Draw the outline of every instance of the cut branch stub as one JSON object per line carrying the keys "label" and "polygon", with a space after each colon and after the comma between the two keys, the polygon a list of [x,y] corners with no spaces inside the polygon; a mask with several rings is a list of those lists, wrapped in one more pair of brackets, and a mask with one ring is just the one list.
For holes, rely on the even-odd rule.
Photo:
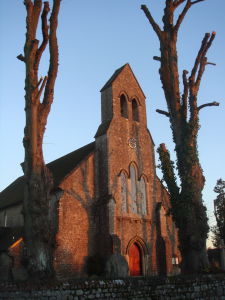
{"label": "cut branch stub", "polygon": [[204,0],[195,0],[197,1],[192,1],[191,4],[193,5],[198,3],[201,2],[206,1]]}
{"label": "cut branch stub", "polygon": [[156,111],[157,113],[165,115],[166,117],[170,117],[170,113],[162,110],[157,109]]}
{"label": "cut branch stub", "polygon": [[17,57],[17,59],[21,60],[21,61],[25,62],[25,57],[21,54],[20,53]]}
{"label": "cut branch stub", "polygon": [[161,61],[161,57],[155,56],[153,56],[153,60],[160,61]]}
{"label": "cut branch stub", "polygon": [[221,104],[215,101],[214,102],[208,103],[201,105],[198,107],[198,111],[202,109],[203,108],[211,106],[218,106]]}
{"label": "cut branch stub", "polygon": [[210,65],[216,66],[216,63],[207,62],[207,63],[205,64]]}

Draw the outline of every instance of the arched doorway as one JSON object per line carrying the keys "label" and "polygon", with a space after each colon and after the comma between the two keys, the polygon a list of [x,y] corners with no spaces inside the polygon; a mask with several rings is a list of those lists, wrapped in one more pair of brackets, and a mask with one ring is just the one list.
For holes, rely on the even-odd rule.
{"label": "arched doorway", "polygon": [[135,242],[130,246],[128,254],[129,256],[129,264],[130,276],[141,276],[142,274],[142,256],[140,248],[138,244],[138,243]]}

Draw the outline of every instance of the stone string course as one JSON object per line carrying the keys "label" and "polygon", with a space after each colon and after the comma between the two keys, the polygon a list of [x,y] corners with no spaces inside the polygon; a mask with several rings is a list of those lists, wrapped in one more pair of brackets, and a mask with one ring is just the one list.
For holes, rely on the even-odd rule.
{"label": "stone string course", "polygon": [[72,282],[60,283],[41,283],[37,284],[19,283],[4,283],[0,284],[0,300],[6,299],[29,300],[37,299],[46,300],[76,300],[97,299],[101,300],[106,299],[114,299],[118,300],[122,299],[143,300],[185,300],[189,299],[200,300],[225,300],[225,275],[220,276],[210,276],[193,279],[183,277],[162,279],[156,278],[142,278],[122,279],[108,280],[110,279],[90,280],[81,280]]}

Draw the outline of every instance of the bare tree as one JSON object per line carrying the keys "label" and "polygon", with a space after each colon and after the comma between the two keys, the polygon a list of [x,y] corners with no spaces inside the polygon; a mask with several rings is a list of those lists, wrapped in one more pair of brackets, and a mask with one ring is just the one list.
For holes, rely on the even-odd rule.
{"label": "bare tree", "polygon": [[[47,17],[50,10],[48,1],[42,5],[42,0],[24,0],[27,14],[26,19],[26,39],[24,47],[24,55],[20,54],[17,58],[24,62],[26,67],[25,88],[25,108],[26,122],[24,132],[23,144],[25,151],[25,159],[22,165],[25,179],[25,188],[23,208],[24,216],[24,256],[28,271],[31,275],[40,277],[51,276],[53,273],[52,258],[54,243],[54,235],[51,226],[51,217],[49,213],[49,208],[50,194],[53,187],[52,175],[46,166],[44,161],[42,145],[45,128],[53,99],[55,82],[58,70],[58,48],[56,32],[58,23],[58,15],[60,7],[60,0],[54,0],[50,20],[50,25],[49,27]],[[48,75],[43,78],[39,78],[39,66],[42,55],[48,43],[49,43],[50,60],[49,64]],[[40,46],[36,36],[40,15],[41,13],[42,33],[43,39]],[[40,97],[44,91],[43,98]]]}
{"label": "bare tree", "polygon": [[[199,113],[201,109],[210,106],[219,106],[217,102],[208,103],[198,106],[197,101],[198,92],[203,74],[207,65],[212,63],[208,62],[206,55],[215,37],[215,31],[212,34],[206,33],[202,41],[202,43],[189,76],[188,71],[184,70],[182,76],[183,88],[182,93],[179,81],[177,46],[177,42],[178,32],[186,14],[192,6],[205,0],[165,0],[164,14],[162,19],[163,23],[163,29],[156,23],[148,8],[144,5],[141,6],[151,26],[158,37],[160,44],[160,51],[161,55],[152,58],[160,62],[159,72],[166,100],[168,111],[157,110],[157,112],[164,115],[169,118],[172,131],[177,159],[177,167],[180,180],[180,187],[178,187],[174,173],[174,169],[168,152],[164,144],[161,144],[158,150],[164,177],[171,195],[172,209],[171,211],[179,231],[180,248],[182,256],[182,271],[188,273],[198,272],[208,267],[208,262],[206,252],[206,241],[209,228],[207,222],[206,208],[203,204],[202,197],[202,192],[205,181],[199,159],[197,147],[197,136],[199,128]],[[174,13],[178,7],[181,7],[181,12],[175,21]]]}

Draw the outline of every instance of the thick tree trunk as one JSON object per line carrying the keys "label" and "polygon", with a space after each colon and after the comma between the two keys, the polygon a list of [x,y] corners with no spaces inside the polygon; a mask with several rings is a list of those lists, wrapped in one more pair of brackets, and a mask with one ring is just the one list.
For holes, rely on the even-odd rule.
{"label": "thick tree trunk", "polygon": [[[181,184],[180,189],[177,185],[172,164],[168,152],[163,144],[158,148],[162,167],[163,175],[171,195],[172,214],[178,228],[179,236],[180,248],[182,256],[182,271],[185,273],[196,273],[208,268],[208,262],[206,254],[206,242],[208,230],[206,210],[202,200],[202,192],[205,180],[203,174],[199,161],[197,147],[197,136],[199,128],[199,119],[198,121],[199,110],[207,106],[214,106],[219,104],[215,102],[197,106],[197,97],[201,79],[207,64],[206,54],[215,36],[215,33],[205,35],[198,53],[189,78],[187,78],[187,71],[183,70],[183,93],[181,96],[179,79],[177,49],[177,36],[179,28],[186,14],[192,5],[196,4],[205,0],[165,0],[165,6],[163,18],[163,31],[155,21],[147,7],[142,4],[142,8],[149,22],[159,39],[161,57],[154,57],[160,64],[159,72],[166,100],[168,111],[156,110],[160,113],[168,117],[170,121],[177,158],[177,167]],[[185,4],[175,23],[174,20],[174,12],[181,4]]]}
{"label": "thick tree trunk", "polygon": [[[176,146],[178,170],[181,182],[180,199],[181,203],[180,208],[181,217],[179,221],[179,227],[180,247],[182,255],[182,266],[183,272],[190,273],[200,272],[208,269],[208,261],[206,253],[206,241],[209,228],[207,224],[208,218],[207,220],[206,210],[202,200],[202,191],[204,187],[205,180],[202,169],[199,162],[198,153],[196,146],[196,137],[197,131],[192,129],[189,134],[181,135],[182,139],[182,144]],[[183,127],[182,129],[183,133],[185,131]]]}
{"label": "thick tree trunk", "polygon": [[[41,17],[42,21],[42,32],[43,40],[40,46],[36,36],[37,27],[42,7],[42,0],[24,0],[27,12],[26,25],[27,25],[26,40],[24,48],[24,56],[19,54],[18,58],[25,63],[26,68],[25,89],[25,105],[26,123],[23,142],[25,151],[25,159],[22,165],[25,179],[24,205],[24,262],[29,273],[34,277],[48,277],[53,275],[53,253],[55,238],[55,231],[53,230],[52,217],[50,213],[50,207],[51,193],[53,189],[53,181],[51,173],[47,168],[44,161],[42,147],[45,128],[53,99],[55,81],[58,69],[58,50],[56,33],[57,25],[57,21],[60,5],[60,0],[53,0],[53,7],[50,19],[50,31],[47,20],[47,16],[50,10],[48,1],[44,2],[44,5]],[[47,45],[49,40],[50,61],[48,75],[43,79],[38,80],[38,72],[41,56]],[[43,101],[39,100],[44,89]]]}
{"label": "thick tree trunk", "polygon": [[166,181],[171,197],[171,211],[175,222],[178,228],[179,242],[179,246],[182,256],[181,268],[183,273],[197,273],[208,269],[208,261],[206,253],[206,241],[208,229],[207,221],[206,210],[202,202],[202,195],[201,195],[204,184],[204,179],[200,165],[186,150],[187,149],[184,145],[178,149],[177,157],[179,157],[178,164],[180,164],[179,171],[181,182],[181,186],[179,189],[176,183],[176,179],[174,173],[173,164],[171,164],[169,153],[163,144],[161,144],[158,150],[161,162],[164,179]]}
{"label": "thick tree trunk", "polygon": [[[31,161],[24,164],[25,182],[24,209],[24,257],[27,268],[29,272],[33,276],[40,278],[41,277],[46,277],[53,276],[53,262],[54,236],[55,233],[52,227],[50,211],[50,199],[53,186],[52,176],[42,161],[39,170],[35,171],[28,165],[33,163]],[[25,148],[28,156],[30,151],[29,147]]]}

